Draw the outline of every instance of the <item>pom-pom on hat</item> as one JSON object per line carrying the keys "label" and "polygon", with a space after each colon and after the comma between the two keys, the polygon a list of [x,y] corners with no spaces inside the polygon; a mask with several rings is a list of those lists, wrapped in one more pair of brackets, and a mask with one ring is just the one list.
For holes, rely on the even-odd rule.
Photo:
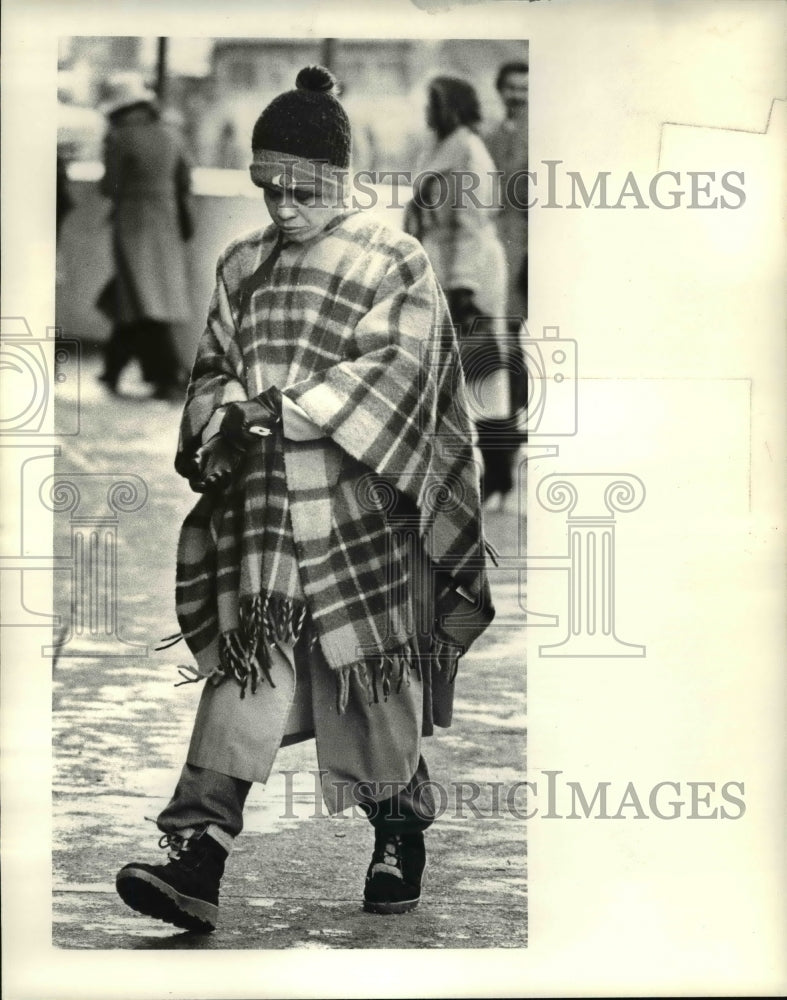
{"label": "pom-pom on hat", "polygon": [[351,143],[351,128],[346,112],[336,97],[336,79],[330,71],[320,66],[307,66],[299,72],[296,79],[296,88],[279,95],[265,108],[257,120],[252,133],[252,152],[269,151],[313,161],[325,162],[339,168],[348,168],[350,163]]}

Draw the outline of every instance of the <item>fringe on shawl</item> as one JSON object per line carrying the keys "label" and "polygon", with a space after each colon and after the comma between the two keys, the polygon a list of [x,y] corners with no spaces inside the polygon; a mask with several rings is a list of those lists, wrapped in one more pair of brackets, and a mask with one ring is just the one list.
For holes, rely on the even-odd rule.
{"label": "fringe on shawl", "polygon": [[[206,680],[216,685],[229,678],[240,685],[240,697],[244,698],[249,685],[253,695],[262,682],[276,687],[271,675],[269,644],[281,642],[293,645],[301,636],[307,613],[305,605],[290,599],[260,595],[243,601],[240,614],[240,628],[224,632],[219,638],[219,665],[206,675],[191,667],[179,666],[178,671],[184,679],[174,686]],[[374,655],[337,671],[337,710],[342,715],[346,710],[349,699],[351,676],[355,675],[366,692],[369,704],[376,704],[401,691],[403,685],[409,686],[412,672],[420,679],[424,657],[444,675],[449,683],[454,683],[464,648],[433,636],[429,650],[425,657],[412,638],[397,649]],[[317,631],[311,631],[310,648],[314,648],[319,642]]]}
{"label": "fringe on shawl", "polygon": [[409,686],[412,671],[421,676],[417,650],[413,642],[409,640],[399,648],[372,656],[337,671],[337,709],[340,715],[345,712],[349,699],[351,676],[355,675],[365,690],[369,704],[379,703],[381,696],[385,702],[392,692],[399,694],[403,685]]}
{"label": "fringe on shawl", "polygon": [[259,684],[265,682],[275,687],[271,674],[270,645],[277,642],[293,645],[300,637],[306,617],[306,606],[300,602],[265,594],[242,600],[240,611],[240,627],[223,633],[219,636],[219,669],[225,678],[234,679],[240,686],[240,697],[244,698],[248,685],[255,694]]}
{"label": "fringe on shawl", "polygon": [[351,676],[355,675],[366,690],[369,705],[379,703],[381,697],[386,702],[391,693],[399,693],[403,685],[409,686],[412,672],[420,679],[424,658],[444,673],[449,684],[454,682],[458,671],[459,660],[464,651],[463,647],[433,637],[430,650],[425,657],[411,639],[397,650],[370,657],[337,672],[337,709],[340,715],[345,712],[349,699]]}

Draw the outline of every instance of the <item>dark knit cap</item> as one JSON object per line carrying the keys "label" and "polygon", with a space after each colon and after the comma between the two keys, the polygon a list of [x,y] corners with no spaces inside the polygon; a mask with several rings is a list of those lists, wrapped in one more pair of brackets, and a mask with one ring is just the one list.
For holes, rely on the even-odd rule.
{"label": "dark knit cap", "polygon": [[322,66],[309,66],[300,71],[296,79],[296,88],[278,96],[266,107],[257,120],[252,133],[252,150],[269,150],[289,154],[311,160],[326,161],[340,168],[349,168],[351,147],[351,130],[347,114],[335,96],[336,78]]}

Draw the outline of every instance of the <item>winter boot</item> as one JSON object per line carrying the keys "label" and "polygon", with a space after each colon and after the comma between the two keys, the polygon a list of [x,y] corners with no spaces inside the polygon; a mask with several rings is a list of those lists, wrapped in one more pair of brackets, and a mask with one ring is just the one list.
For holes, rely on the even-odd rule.
{"label": "winter boot", "polygon": [[415,908],[419,902],[422,878],[426,859],[423,833],[395,833],[379,827],[375,832],[375,847],[366,877],[363,908],[366,912],[382,914],[404,913]]}
{"label": "winter boot", "polygon": [[218,914],[219,886],[228,852],[206,832],[185,837],[179,834],[164,834],[158,845],[169,848],[168,861],[162,865],[131,863],[121,868],[116,879],[116,888],[123,901],[137,912],[163,920],[190,931],[209,932],[215,930]]}

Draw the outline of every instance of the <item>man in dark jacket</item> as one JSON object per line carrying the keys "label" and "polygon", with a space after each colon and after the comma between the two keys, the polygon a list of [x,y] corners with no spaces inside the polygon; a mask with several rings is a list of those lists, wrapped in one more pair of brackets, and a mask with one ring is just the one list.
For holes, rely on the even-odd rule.
{"label": "man in dark jacket", "polygon": [[[505,112],[502,120],[483,137],[498,170],[502,171],[503,210],[498,220],[498,232],[507,256],[509,280],[508,315],[527,318],[527,228],[528,218],[526,205],[527,193],[525,173],[528,169],[528,100],[529,68],[526,62],[508,62],[499,69],[496,84]],[[515,185],[508,185],[509,179],[517,175],[524,179]]]}
{"label": "man in dark jacket", "polygon": [[123,369],[134,355],[139,357],[146,380],[153,383],[155,397],[166,399],[178,391],[179,367],[172,336],[171,324],[188,320],[191,315],[184,240],[192,236],[187,204],[191,174],[182,144],[175,132],[159,119],[155,95],[134,75],[124,74],[115,79],[113,97],[103,106],[109,121],[104,154],[104,175],[100,185],[102,193],[113,201],[112,219],[115,277],[101,295],[98,305],[114,322],[105,350],[105,370],[100,379],[114,392]]}

